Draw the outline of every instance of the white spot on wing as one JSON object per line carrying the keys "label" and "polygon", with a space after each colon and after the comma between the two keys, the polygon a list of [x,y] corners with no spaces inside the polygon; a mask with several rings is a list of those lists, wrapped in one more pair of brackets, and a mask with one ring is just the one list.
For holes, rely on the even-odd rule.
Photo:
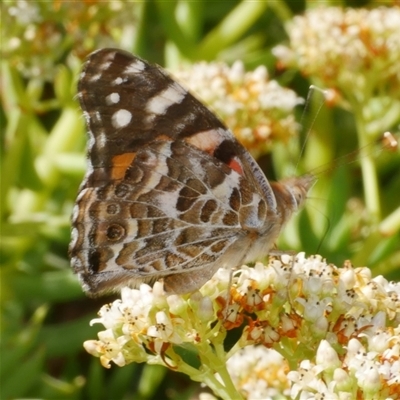
{"label": "white spot on wing", "polygon": [[156,199],[156,203],[157,202],[160,209],[170,218],[178,218],[178,212],[176,208],[177,203],[179,196],[179,192],[175,191],[177,192],[163,192],[158,195]]}
{"label": "white spot on wing", "polygon": [[89,80],[92,82],[98,81],[101,78],[102,74],[103,73],[98,73],[96,74],[91,76]]}
{"label": "white spot on wing", "polygon": [[78,229],[74,227],[71,232],[71,237],[70,248],[74,248],[75,247],[78,240]]}
{"label": "white spot on wing", "polygon": [[118,77],[111,83],[114,85],[119,85],[124,82],[124,79],[122,77]]}
{"label": "white spot on wing", "polygon": [[[76,204],[75,204],[72,211],[72,222],[76,222],[78,218],[79,214],[79,206]],[[71,234],[73,236],[78,233],[76,228],[73,228]]]}
{"label": "white spot on wing", "polygon": [[87,124],[91,123],[90,122],[90,116],[88,112],[84,110],[83,111],[83,115]]}
{"label": "white spot on wing", "polygon": [[178,84],[175,82],[166,89],[149,100],[146,106],[147,111],[153,114],[161,115],[165,113],[168,108],[172,105],[181,103],[185,96],[187,92]]}
{"label": "white spot on wing", "polygon": [[87,188],[82,190],[78,193],[78,195],[76,201],[77,202],[79,202],[86,194],[89,189]]}
{"label": "white spot on wing", "polygon": [[132,118],[132,113],[127,110],[123,109],[120,109],[113,114],[112,119],[112,125],[116,128],[122,128],[128,125],[130,122]]}
{"label": "white spot on wing", "polygon": [[119,93],[113,92],[115,93],[112,93],[106,97],[106,101],[107,105],[110,105],[118,103],[120,101],[120,97]]}
{"label": "white spot on wing", "polygon": [[90,130],[88,130],[88,140],[87,147],[89,151],[91,151],[95,143],[95,138],[93,132]]}
{"label": "white spot on wing", "polygon": [[99,65],[99,69],[103,70],[103,71],[109,68],[112,63],[111,61],[106,61],[108,62],[105,62]]}
{"label": "white spot on wing", "polygon": [[[129,218],[131,219],[128,219],[126,227],[127,227],[127,233],[126,237],[124,241],[126,243],[128,243],[135,239],[137,235],[138,231],[138,223],[136,219]],[[141,217],[139,216],[138,216],[136,217]]]}
{"label": "white spot on wing", "polygon": [[132,63],[125,68],[124,73],[129,74],[135,74],[139,73],[145,69],[145,65],[142,61],[138,60],[134,60]]}
{"label": "white spot on wing", "polygon": [[112,249],[114,253],[113,257],[107,261],[104,271],[113,271],[117,270],[117,272],[120,268],[120,267],[116,260],[119,256],[120,252],[123,250],[124,246],[124,242],[120,243],[114,243],[113,245],[113,249]]}
{"label": "white spot on wing", "polygon": [[100,130],[98,134],[96,140],[97,149],[98,148],[104,148],[104,147],[106,143],[106,139],[107,141],[106,135],[104,130]]}
{"label": "white spot on wing", "polygon": [[212,192],[215,197],[224,203],[229,202],[230,197],[234,188],[240,188],[240,175],[236,171],[232,170],[230,174],[226,176],[223,182],[217,186],[212,189]]}
{"label": "white spot on wing", "polygon": [[218,128],[216,129],[211,129],[206,131],[202,131],[195,134],[186,138],[185,141],[190,144],[201,150],[208,152],[209,154],[213,154],[214,150],[226,139],[227,135],[226,130],[222,128]]}

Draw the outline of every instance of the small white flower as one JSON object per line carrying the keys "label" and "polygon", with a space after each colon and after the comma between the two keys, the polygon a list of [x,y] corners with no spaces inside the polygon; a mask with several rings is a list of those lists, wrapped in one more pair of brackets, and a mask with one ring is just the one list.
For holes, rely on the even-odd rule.
{"label": "small white flower", "polygon": [[182,340],[177,331],[178,329],[178,325],[182,323],[183,325],[183,321],[179,318],[174,318],[172,323],[171,319],[164,311],[160,311],[156,313],[156,325],[152,325],[148,327],[147,331],[147,335],[153,338],[159,339],[164,342],[170,342],[176,344],[182,343]]}
{"label": "small white flower", "polygon": [[321,366],[326,370],[333,371],[341,365],[341,362],[337,353],[332,347],[327,340],[322,340],[318,348],[316,355],[316,363]]}
{"label": "small white flower", "polygon": [[336,383],[336,388],[337,386],[338,391],[344,391],[351,392],[353,388],[355,383],[353,379],[351,379],[348,373],[342,368],[336,368],[333,373],[333,379]]}
{"label": "small white flower", "polygon": [[358,385],[367,393],[371,393],[373,394],[378,392],[381,387],[380,375],[377,367],[371,363],[366,363],[360,370],[356,372],[355,376],[357,377]]}

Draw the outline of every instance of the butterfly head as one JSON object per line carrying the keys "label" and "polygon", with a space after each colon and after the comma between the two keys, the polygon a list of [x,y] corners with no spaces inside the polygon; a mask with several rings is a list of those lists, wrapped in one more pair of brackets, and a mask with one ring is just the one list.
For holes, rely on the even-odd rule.
{"label": "butterfly head", "polygon": [[278,214],[282,216],[282,225],[286,223],[292,214],[294,212],[298,211],[304,204],[309,191],[316,181],[315,175],[304,175],[304,176],[289,178],[276,182],[271,182],[271,186],[277,200],[277,208]]}

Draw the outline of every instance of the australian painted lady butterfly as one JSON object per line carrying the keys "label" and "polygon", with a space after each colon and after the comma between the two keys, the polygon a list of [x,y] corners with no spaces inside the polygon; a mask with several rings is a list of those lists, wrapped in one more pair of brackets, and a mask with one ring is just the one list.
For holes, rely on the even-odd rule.
{"label": "australian painted lady butterfly", "polygon": [[85,116],[89,133],[88,154],[88,170],[80,188],[72,218],[72,238],[69,251],[73,268],[80,278],[85,291],[93,295],[163,278],[166,290],[177,293],[183,293],[195,290],[211,277],[219,267],[240,265],[266,255],[286,222],[303,203],[314,178],[307,176],[270,183],[252,157],[213,113],[157,66],[150,65],[136,56],[117,49],[102,49],[90,55],[80,76],[78,96]]}

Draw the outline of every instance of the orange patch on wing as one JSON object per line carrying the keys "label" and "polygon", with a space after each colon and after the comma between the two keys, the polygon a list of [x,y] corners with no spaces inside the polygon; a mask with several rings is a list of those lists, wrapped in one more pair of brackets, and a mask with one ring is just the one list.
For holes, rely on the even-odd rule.
{"label": "orange patch on wing", "polygon": [[242,165],[236,158],[232,158],[229,162],[228,165],[231,169],[235,171],[241,175],[243,175],[243,169]]}
{"label": "orange patch on wing", "polygon": [[123,179],[125,175],[126,171],[130,166],[136,155],[136,153],[125,153],[123,154],[117,155],[113,157],[112,161],[112,165],[111,178],[114,180]]}

